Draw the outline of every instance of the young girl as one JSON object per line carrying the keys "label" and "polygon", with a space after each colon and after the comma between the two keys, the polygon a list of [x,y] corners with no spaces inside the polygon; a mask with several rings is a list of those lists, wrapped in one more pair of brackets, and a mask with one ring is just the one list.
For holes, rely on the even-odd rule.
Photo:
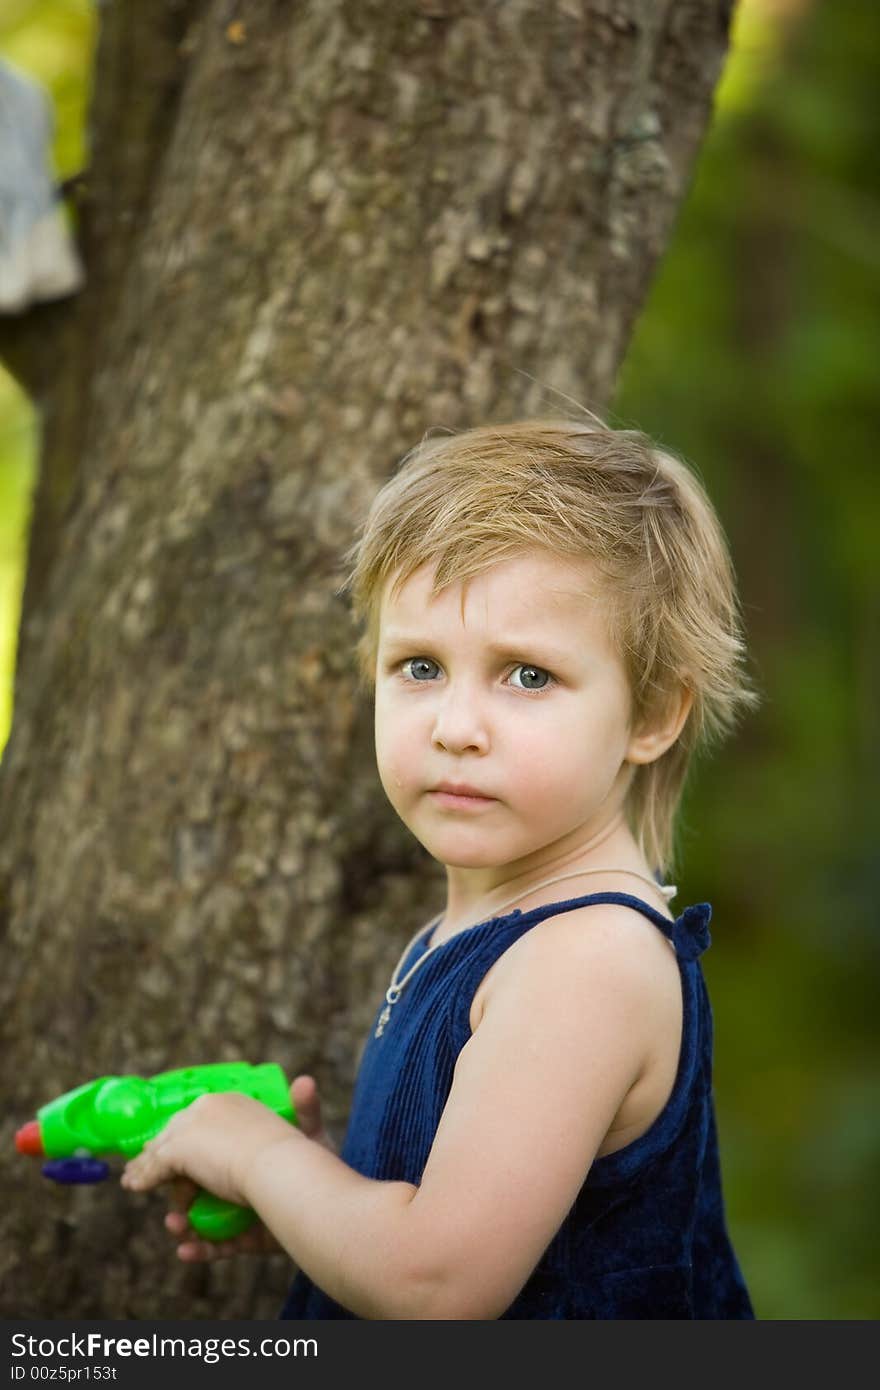
{"label": "young girl", "polygon": [[[355,548],[347,583],[364,629],[359,648],[361,676],[375,695],[376,764],[395,812],[447,872],[446,910],[418,931],[401,955],[362,1054],[347,1134],[339,1157],[324,1136],[314,1080],[295,1079],[298,1130],[246,1096],[207,1096],[176,1117],[126,1170],[124,1184],[144,1189],[178,1175],[254,1210],[299,1269],[282,1314],[292,1318],[466,1319],[753,1318],[752,1306],[725,1224],[712,1086],[712,1013],[698,957],[709,946],[709,902],[670,912],[675,887],[661,883],[671,860],[676,812],[692,756],[759,701],[747,678],[735,580],[720,522],[694,474],[639,433],[567,420],[534,420],[422,441],[377,496]],[[218,1249],[195,1240],[179,1212],[165,1218],[185,1259],[217,1258]],[[253,1248],[253,1235],[228,1248]]]}

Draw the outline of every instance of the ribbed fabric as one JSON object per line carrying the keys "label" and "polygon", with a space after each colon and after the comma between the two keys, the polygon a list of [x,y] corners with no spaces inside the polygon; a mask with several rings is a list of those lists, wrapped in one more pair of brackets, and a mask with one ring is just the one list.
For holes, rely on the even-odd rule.
{"label": "ribbed fabric", "polygon": [[[381,1037],[375,1038],[375,1020],[363,1054],[341,1157],[356,1171],[376,1179],[419,1183],[450,1089],[457,1056],[470,1036],[469,1015],[474,993],[491,965],[522,935],[544,919],[593,903],[618,903],[637,909],[650,919],[675,945],[683,992],[683,1026],[678,1070],[670,1098],[647,1132],[622,1149],[595,1160],[566,1219],[503,1319],[751,1319],[756,1316],[726,1228],[712,1087],[713,1019],[699,957],[710,944],[711,904],[704,902],[687,908],[673,923],[646,902],[627,893],[603,892],[513,912],[485,921],[448,938],[410,979]],[[300,1272],[293,1282],[280,1317],[296,1319],[336,1319],[353,1317]],[[401,974],[428,948],[428,927],[403,963]]]}

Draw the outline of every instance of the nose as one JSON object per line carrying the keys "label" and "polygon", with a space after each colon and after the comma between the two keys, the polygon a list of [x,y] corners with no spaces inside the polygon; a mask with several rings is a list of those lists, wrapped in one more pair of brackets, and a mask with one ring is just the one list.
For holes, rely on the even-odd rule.
{"label": "nose", "polygon": [[485,718],[481,710],[481,703],[475,696],[472,688],[451,683],[438,704],[432,736],[433,745],[448,752],[457,754],[469,751],[484,753],[489,749],[489,734]]}

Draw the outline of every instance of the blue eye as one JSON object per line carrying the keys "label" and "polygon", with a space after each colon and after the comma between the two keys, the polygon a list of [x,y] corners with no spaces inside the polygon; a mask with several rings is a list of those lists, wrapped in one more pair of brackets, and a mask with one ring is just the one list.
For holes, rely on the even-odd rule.
{"label": "blue eye", "polygon": [[419,681],[426,679],[430,679],[430,671],[426,678],[424,667],[439,669],[437,663],[428,658],[409,658],[403,664],[404,673],[409,666],[412,672],[412,679]]}
{"label": "blue eye", "polygon": [[[549,674],[541,668],[521,664],[513,669],[522,672],[522,685],[518,687],[527,690],[544,690],[551,680]],[[536,678],[540,684],[532,683]]]}
{"label": "blue eye", "polygon": [[[519,680],[513,683],[513,688],[526,693],[540,694],[551,688],[555,683],[555,678],[542,668],[520,662],[513,670],[521,673]],[[423,657],[413,657],[400,662],[398,668],[406,681],[413,683],[429,683],[435,680],[440,669],[439,664],[431,658]]]}

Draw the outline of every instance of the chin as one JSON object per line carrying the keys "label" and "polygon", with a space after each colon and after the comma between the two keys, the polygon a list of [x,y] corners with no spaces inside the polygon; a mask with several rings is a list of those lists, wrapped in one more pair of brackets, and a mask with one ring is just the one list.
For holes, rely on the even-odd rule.
{"label": "chin", "polygon": [[489,862],[495,857],[488,845],[470,842],[458,837],[437,835],[428,835],[425,842],[430,848],[432,853],[441,854],[445,862],[463,861],[478,863]]}
{"label": "chin", "polygon": [[442,854],[438,853],[433,856],[447,868],[464,869],[493,869],[498,867],[496,859],[492,856],[485,855],[481,856],[473,855],[469,856],[461,854]]}
{"label": "chin", "polygon": [[[447,867],[481,869],[497,867],[499,861],[498,852],[485,842],[481,844],[466,843],[452,836],[445,837],[434,835],[422,836],[413,832],[431,856]],[[505,861],[507,857],[506,851],[502,857]]]}

